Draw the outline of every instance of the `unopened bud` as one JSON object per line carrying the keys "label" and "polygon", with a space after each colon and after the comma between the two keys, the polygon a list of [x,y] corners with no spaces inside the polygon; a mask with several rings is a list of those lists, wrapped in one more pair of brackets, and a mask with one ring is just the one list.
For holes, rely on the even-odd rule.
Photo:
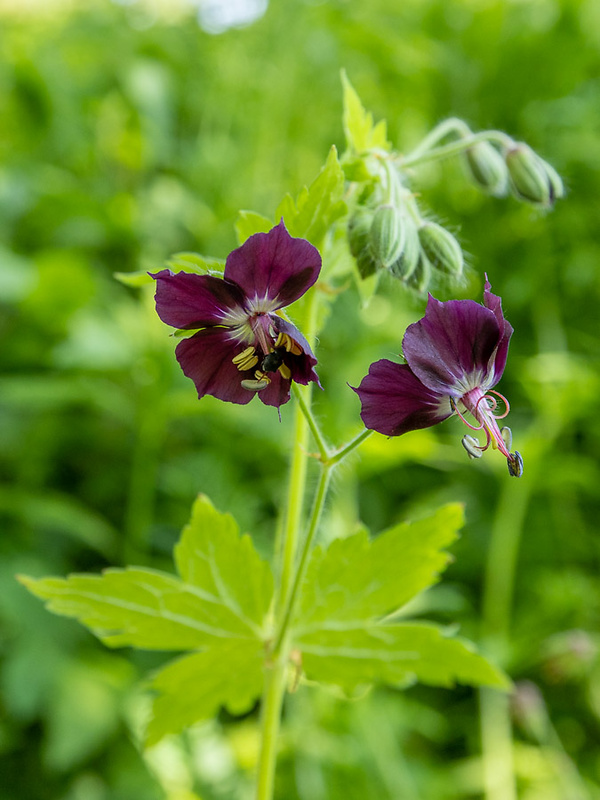
{"label": "unopened bud", "polygon": [[373,216],[372,211],[361,208],[356,211],[349,221],[348,226],[348,241],[350,250],[356,261],[360,275],[364,279],[373,274],[376,270],[376,263],[371,254],[369,246],[369,232],[371,228]]}
{"label": "unopened bud", "polygon": [[488,142],[483,141],[475,144],[465,152],[465,160],[467,168],[472,179],[481,189],[495,196],[504,196],[508,188],[508,174],[505,162],[501,154]]}
{"label": "unopened bud", "polygon": [[545,207],[551,207],[556,199],[563,197],[564,193],[564,187],[560,177],[554,168],[541,158],[525,143],[518,143],[505,153],[505,160],[508,168],[512,190],[517,198]]}
{"label": "unopened bud", "polygon": [[476,458],[481,458],[483,454],[483,451],[480,446],[478,439],[469,435],[465,435],[462,439],[461,442],[467,453],[471,459]]}
{"label": "unopened bud", "polygon": [[379,207],[375,212],[369,233],[369,244],[374,261],[386,269],[400,257],[404,248],[405,240],[405,227],[403,215],[395,206],[387,204]]}
{"label": "unopened bud", "polygon": [[416,226],[411,219],[405,216],[404,221],[405,236],[404,247],[402,252],[398,258],[390,265],[390,272],[397,277],[403,280],[407,280],[415,271],[418,265],[421,251],[421,247]]}
{"label": "unopened bud", "polygon": [[415,269],[410,276],[406,279],[406,283],[421,294],[425,292],[430,284],[432,272],[432,266],[424,252],[421,249]]}
{"label": "unopened bud", "polygon": [[462,250],[454,236],[440,225],[434,222],[428,221],[421,226],[418,231],[421,248],[431,263],[433,267],[450,276],[458,277],[462,274],[464,262]]}

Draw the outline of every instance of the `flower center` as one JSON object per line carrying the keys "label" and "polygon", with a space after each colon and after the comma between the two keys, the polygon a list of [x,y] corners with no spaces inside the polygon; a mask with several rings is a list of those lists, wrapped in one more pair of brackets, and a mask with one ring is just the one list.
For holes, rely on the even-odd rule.
{"label": "flower center", "polygon": [[485,445],[480,445],[478,438],[468,435],[463,438],[462,443],[470,457],[478,459],[491,444],[493,449],[498,449],[506,458],[510,475],[519,477],[524,469],[522,459],[518,451],[511,453],[512,435],[508,427],[499,428],[497,420],[504,419],[510,411],[510,403],[501,393],[489,389],[485,394],[479,386],[462,395],[460,401],[464,408],[472,414],[478,424],[474,425],[467,420],[459,409],[457,402],[450,398],[452,408],[467,426],[473,430],[483,430],[487,439]]}
{"label": "flower center", "polygon": [[302,354],[302,348],[287,334],[280,332],[274,341],[274,329],[271,325],[265,330],[263,323],[257,323],[255,330],[255,341],[257,346],[250,346],[235,356],[232,360],[240,372],[247,372],[260,364],[259,368],[255,370],[253,378],[246,378],[241,381],[242,387],[250,391],[260,391],[268,386],[272,379],[271,375],[278,372],[284,380],[290,380],[292,376],[292,371],[285,361],[286,354],[298,355]]}

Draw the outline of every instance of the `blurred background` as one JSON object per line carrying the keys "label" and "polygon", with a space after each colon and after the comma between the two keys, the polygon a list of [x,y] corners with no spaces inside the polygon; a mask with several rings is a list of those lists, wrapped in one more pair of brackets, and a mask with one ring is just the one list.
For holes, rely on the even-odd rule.
{"label": "blurred background", "polygon": [[[515,800],[509,787],[490,794],[490,757],[503,751],[524,800],[600,798],[599,520],[599,397],[600,5],[594,0],[285,0],[121,0],[0,0],[0,784],[5,800],[236,800],[250,797],[257,750],[256,710],[241,720],[223,716],[143,755],[138,741],[149,709],[140,679],[164,661],[163,655],[106,650],[78,624],[51,615],[15,581],[14,574],[50,575],[136,563],[171,569],[171,550],[198,490],[235,516],[269,555],[288,453],[292,405],[277,413],[257,402],[241,409],[206,398],[200,403],[176,364],[168,331],[154,316],[151,290],[132,290],[114,281],[112,273],[159,268],[173,252],[191,250],[222,258],[236,245],[233,224],[240,207],[271,215],[283,194],[313,180],[332,143],[343,151],[340,69],[344,67],[367,108],[388,119],[390,140],[407,152],[441,118],[459,115],[475,129],[500,128],[529,143],[564,175],[568,196],[548,215],[511,199],[486,198],[469,185],[456,161],[430,166],[421,176],[422,201],[459,235],[477,275],[487,271],[515,330],[506,374],[499,388],[510,400],[514,445],[525,457],[523,479],[511,480],[501,457],[469,462],[459,443],[464,431],[458,420],[396,440],[373,436],[354,461],[339,472],[323,535],[345,535],[361,520],[374,532],[430,506],[457,499],[466,503],[467,524],[443,582],[422,601],[429,618],[455,623],[513,676],[517,689],[509,705],[468,689],[377,690],[348,702],[329,690],[302,686],[287,704],[276,797],[287,800],[483,798],[486,768],[489,800]],[[364,310],[352,289],[339,297],[321,335],[319,355],[323,386],[315,408],[340,444],[360,430],[357,399],[345,383],[357,385],[372,360],[397,354],[404,328],[424,310],[412,300],[398,307],[380,295]],[[479,300],[482,286],[476,279],[468,293]]]}

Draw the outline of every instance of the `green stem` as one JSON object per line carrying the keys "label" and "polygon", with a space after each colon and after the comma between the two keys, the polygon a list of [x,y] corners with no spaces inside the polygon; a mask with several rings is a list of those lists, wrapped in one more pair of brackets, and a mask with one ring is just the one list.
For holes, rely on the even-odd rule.
{"label": "green stem", "polygon": [[347,444],[328,457],[326,463],[333,466],[341,461],[373,434],[373,430],[366,429],[362,431],[353,439]]}
{"label": "green stem", "polygon": [[[508,638],[519,546],[531,489],[531,481],[527,480],[519,483],[506,482],[500,500],[490,540],[485,573],[483,601],[483,613],[484,637],[487,642],[487,649],[493,657],[501,657]],[[509,698],[506,694],[492,689],[481,688],[480,693],[480,718],[485,800],[516,800],[517,796],[515,777]]]}
{"label": "green stem", "polygon": [[301,390],[294,382],[292,388],[302,414],[308,425],[315,440],[322,461],[328,460],[329,455],[329,451],[322,433],[309,405],[306,403]]}
{"label": "green stem", "polygon": [[425,152],[420,147],[407,156],[398,159],[399,166],[403,169],[416,166],[429,161],[437,160],[453,156],[461,153],[478,143],[483,141],[494,142],[508,148],[514,145],[514,141],[505,134],[499,131],[485,131],[477,134],[470,135],[445,145],[431,149]]}
{"label": "green stem", "polygon": [[293,584],[286,603],[283,617],[276,636],[273,651],[277,656],[282,648],[288,631],[289,625],[294,613],[300,587],[305,575],[308,559],[319,523],[327,494],[332,467],[328,465],[323,465],[314,501],[308,529],[299,563],[296,571]]}
{"label": "green stem", "polygon": [[[298,538],[301,524],[306,483],[308,454],[308,419],[312,418],[311,407],[312,385],[299,387],[292,383],[298,403],[295,412],[293,453],[288,488],[288,496],[285,523],[281,526],[275,548],[277,563],[281,565],[280,574],[279,591],[276,609],[281,608],[285,604],[293,573],[296,556]],[[309,342],[314,338],[317,326],[318,292],[313,288],[309,295],[304,328]]]}
{"label": "green stem", "polygon": [[408,156],[412,158],[430,150],[433,146],[452,133],[456,133],[460,136],[465,137],[471,135],[472,132],[466,123],[461,119],[453,117],[445,120],[438,124],[420,143]]}
{"label": "green stem", "polygon": [[[291,580],[296,556],[298,533],[301,523],[307,472],[308,426],[305,416],[299,404],[295,410],[294,431],[294,447],[289,477],[287,507],[284,524],[281,529],[282,540],[278,541],[276,547],[277,555],[282,550],[280,558],[281,565],[280,569],[278,606],[285,601]],[[307,393],[310,403],[310,386]]]}
{"label": "green stem", "polygon": [[277,756],[277,747],[283,699],[285,688],[286,660],[281,656],[274,665],[265,667],[265,681],[261,714],[261,748],[259,756],[256,792],[256,800],[271,800],[273,796],[274,781]]}

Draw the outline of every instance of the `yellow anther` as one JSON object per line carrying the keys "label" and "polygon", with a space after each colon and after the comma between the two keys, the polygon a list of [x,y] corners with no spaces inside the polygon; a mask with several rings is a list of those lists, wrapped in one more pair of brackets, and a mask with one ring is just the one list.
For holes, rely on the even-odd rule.
{"label": "yellow anther", "polygon": [[290,368],[284,364],[280,364],[279,371],[281,375],[285,380],[289,380],[290,379],[292,374]]}
{"label": "yellow anther", "polygon": [[275,348],[284,347],[286,351],[296,356],[302,354],[302,349],[287,333],[280,332],[277,339],[275,343]]}
{"label": "yellow anther", "polygon": [[245,371],[254,367],[258,362],[258,358],[255,354],[255,347],[250,346],[235,356],[232,361],[240,371]]}

